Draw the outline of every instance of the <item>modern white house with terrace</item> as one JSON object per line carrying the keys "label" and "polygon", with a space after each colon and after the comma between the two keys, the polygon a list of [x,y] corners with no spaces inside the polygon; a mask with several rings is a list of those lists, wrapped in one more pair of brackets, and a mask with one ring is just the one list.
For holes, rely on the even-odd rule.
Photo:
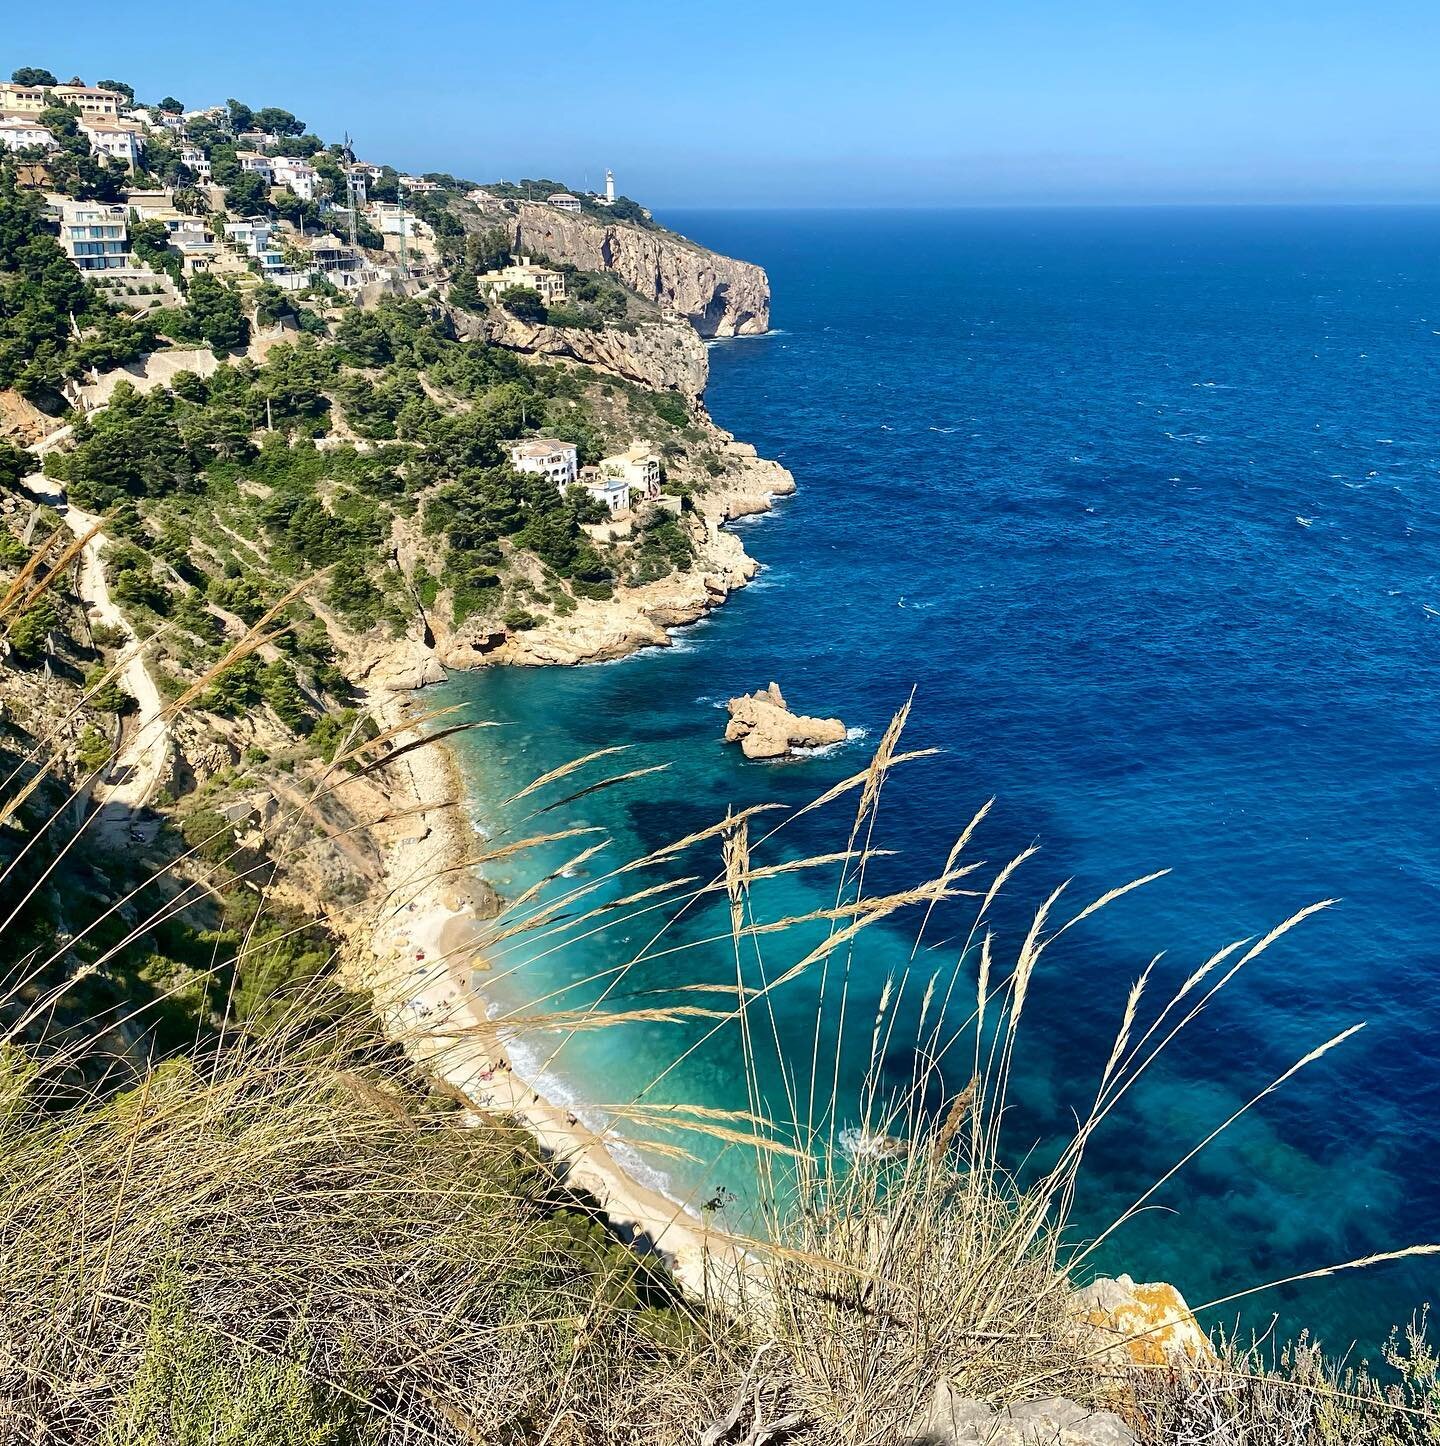
{"label": "modern white house with terrace", "polygon": [[262,177],[267,185],[273,184],[274,176],[273,162],[269,157],[250,151],[237,151],[236,160],[242,172],[256,174]]}
{"label": "modern white house with terrace", "polygon": [[127,210],[126,206],[92,202],[64,201],[60,207],[60,239],[62,247],[75,266],[82,271],[118,269],[126,265],[129,251]]}
{"label": "modern white house with terrace", "polygon": [[309,202],[315,200],[319,178],[315,169],[309,162],[302,159],[286,157],[274,157],[271,163],[274,184],[288,187],[301,201]]}
{"label": "modern white house with terrace", "polygon": [[185,141],[179,145],[179,155],[181,163],[203,181],[208,182],[211,178],[211,164],[200,147]]}
{"label": "modern white house with terrace", "polygon": [[631,504],[629,483],[622,477],[605,471],[602,465],[582,467],[578,480],[579,484],[590,498],[605,506],[612,517],[628,512]]}
{"label": "modern white house with terrace", "polygon": [[141,128],[131,122],[97,119],[80,122],[80,129],[89,141],[93,152],[119,162],[131,170],[137,167],[141,159],[143,144]]}

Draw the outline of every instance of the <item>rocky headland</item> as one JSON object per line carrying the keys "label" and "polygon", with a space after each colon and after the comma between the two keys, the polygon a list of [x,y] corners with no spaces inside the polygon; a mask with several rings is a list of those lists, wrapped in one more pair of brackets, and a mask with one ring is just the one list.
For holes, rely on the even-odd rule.
{"label": "rocky headland", "polygon": [[583,270],[610,272],[640,296],[687,318],[701,336],[719,338],[763,333],[769,329],[770,287],[763,267],[716,254],[670,231],[627,223],[602,224],[587,216],[567,213],[542,203],[517,202],[511,221],[516,252],[541,255],[556,263],[569,263]]}

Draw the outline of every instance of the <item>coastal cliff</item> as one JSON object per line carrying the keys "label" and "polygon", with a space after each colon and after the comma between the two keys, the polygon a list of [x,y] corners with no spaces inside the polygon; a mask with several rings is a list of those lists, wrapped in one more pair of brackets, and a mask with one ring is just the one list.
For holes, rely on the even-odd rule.
{"label": "coastal cliff", "polygon": [[463,339],[480,338],[508,349],[531,355],[566,358],[653,389],[678,391],[693,401],[701,397],[708,381],[708,358],[705,347],[693,327],[681,322],[660,322],[638,325],[629,330],[614,327],[592,330],[526,322],[499,309],[486,318],[457,317],[457,332]]}
{"label": "coastal cliff", "polygon": [[702,336],[714,338],[759,334],[769,330],[770,288],[766,272],[758,265],[718,255],[668,231],[646,229],[627,223],[605,224],[543,204],[519,202],[512,222],[516,252],[545,255],[553,263],[567,263],[584,270],[611,273],[641,297],[684,315]]}

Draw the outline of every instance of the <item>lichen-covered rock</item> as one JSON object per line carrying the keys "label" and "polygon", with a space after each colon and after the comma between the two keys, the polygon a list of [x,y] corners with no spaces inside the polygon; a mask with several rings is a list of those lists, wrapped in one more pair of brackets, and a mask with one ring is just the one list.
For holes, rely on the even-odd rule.
{"label": "lichen-covered rock", "polygon": [[762,267],[716,254],[672,233],[626,224],[605,224],[586,216],[562,212],[543,203],[519,203],[514,223],[515,249],[518,254],[542,254],[553,263],[569,263],[583,270],[609,272],[642,297],[685,315],[702,336],[717,337],[758,334],[769,330],[770,284]]}
{"label": "lichen-covered rock", "polygon": [[739,742],[746,757],[752,759],[772,759],[786,756],[799,748],[814,748],[842,742],[846,736],[845,725],[837,718],[815,718],[791,712],[777,684],[772,681],[766,689],[730,699],[726,705],[731,717],[724,736],[727,742]]}
{"label": "lichen-covered rock", "polygon": [[1136,1446],[1137,1438],[1114,1412],[1086,1408],[1066,1398],[1053,1397],[992,1409],[982,1401],[958,1396],[949,1382],[941,1380],[926,1412],[916,1421],[905,1438],[905,1446]]}
{"label": "lichen-covered rock", "polygon": [[1078,1318],[1095,1333],[1096,1342],[1114,1367],[1165,1365],[1179,1361],[1206,1362],[1214,1359],[1213,1347],[1177,1288],[1164,1282],[1138,1284],[1127,1274],[1114,1278],[1100,1278],[1076,1294],[1073,1302]]}

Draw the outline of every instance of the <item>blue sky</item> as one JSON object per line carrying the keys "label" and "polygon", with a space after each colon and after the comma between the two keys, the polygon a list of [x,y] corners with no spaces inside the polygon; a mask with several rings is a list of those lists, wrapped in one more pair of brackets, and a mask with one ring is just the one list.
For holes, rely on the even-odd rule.
{"label": "blue sky", "polygon": [[139,8],[82,4],[65,24],[18,4],[3,25],[4,73],[21,64],[131,82],[144,97],[173,92],[189,106],[234,97],[291,108],[329,139],[349,129],[365,158],[485,179],[541,174],[598,186],[608,164],[626,192],[654,206],[873,205],[1229,201],[1440,201],[1440,3],[1417,0],[1082,0],[896,0],[889,4],[848,0],[609,0],[604,4],[424,0],[283,6],[272,25],[250,6],[150,0]]}

